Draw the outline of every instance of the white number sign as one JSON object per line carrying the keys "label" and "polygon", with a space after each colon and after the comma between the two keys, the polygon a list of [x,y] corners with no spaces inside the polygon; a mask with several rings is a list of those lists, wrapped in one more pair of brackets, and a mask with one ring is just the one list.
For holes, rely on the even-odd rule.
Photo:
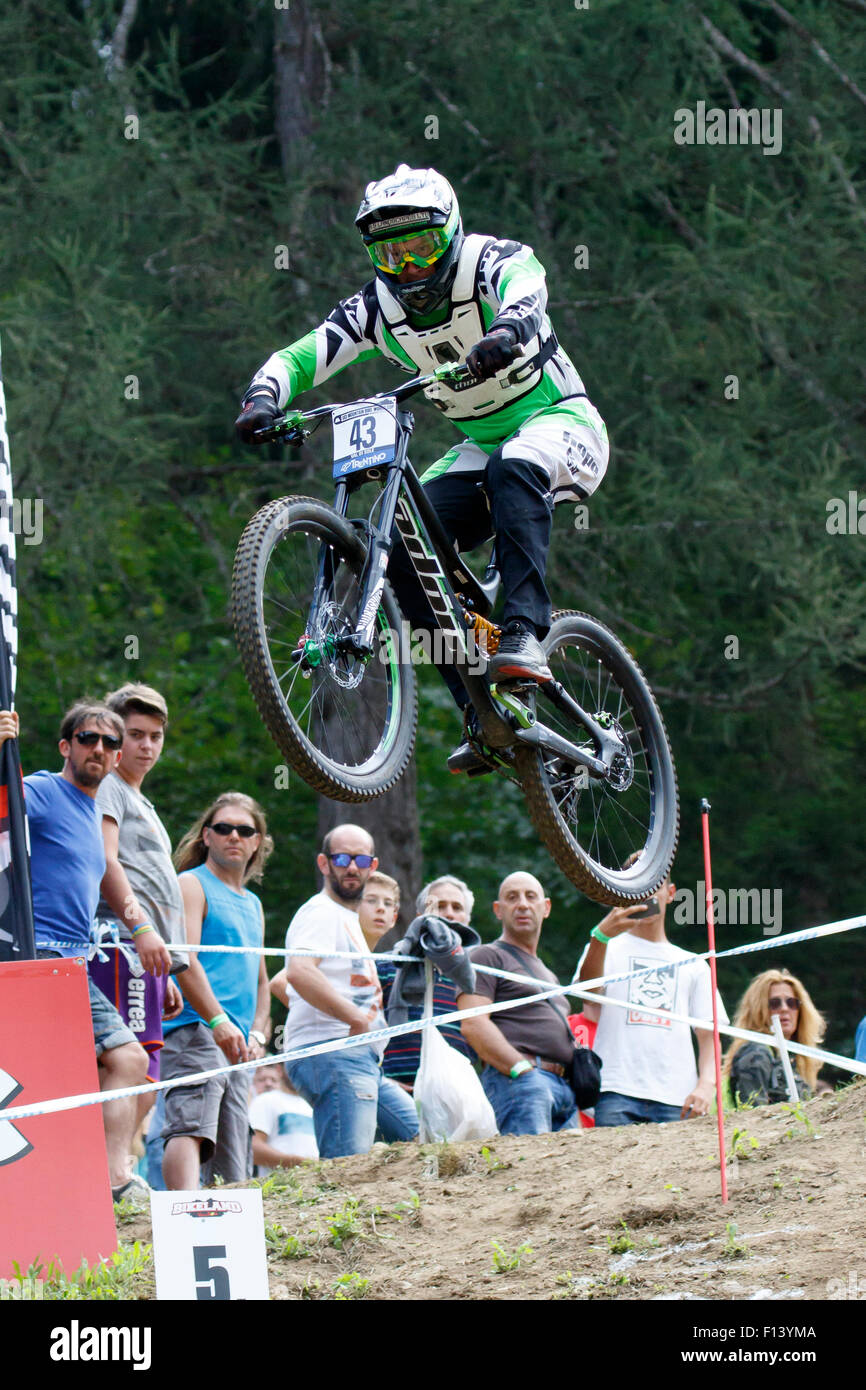
{"label": "white number sign", "polygon": [[350,407],[334,413],[332,419],[334,438],[334,457],[333,476],[337,478],[374,465],[387,464],[394,459],[396,451],[396,401],[394,397],[384,397],[380,399],[356,402]]}
{"label": "white number sign", "polygon": [[151,1204],[157,1299],[197,1301],[268,1300],[269,1296],[261,1189],[216,1189],[189,1191],[152,1191]]}

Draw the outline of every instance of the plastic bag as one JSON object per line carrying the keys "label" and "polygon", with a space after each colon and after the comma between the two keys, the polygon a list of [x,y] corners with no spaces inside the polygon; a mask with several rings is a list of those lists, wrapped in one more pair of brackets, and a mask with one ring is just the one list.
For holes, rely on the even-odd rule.
{"label": "plastic bag", "polygon": [[414,1097],[419,1114],[420,1142],[478,1140],[490,1138],[498,1132],[492,1107],[468,1058],[449,1045],[435,1026],[428,1026],[423,1031],[420,1063],[414,1087]]}

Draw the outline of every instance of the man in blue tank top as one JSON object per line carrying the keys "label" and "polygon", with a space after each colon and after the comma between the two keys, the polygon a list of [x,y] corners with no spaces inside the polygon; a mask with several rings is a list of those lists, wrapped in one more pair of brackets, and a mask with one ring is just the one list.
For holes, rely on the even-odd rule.
{"label": "man in blue tank top", "polygon": [[[261,808],[252,798],[233,791],[219,796],[181,841],[174,857],[184,904],[188,944],[261,947],[265,938],[261,900],[244,886],[250,879],[259,879],[273,846]],[[166,1023],[162,1066],[166,1080],[264,1056],[265,1029],[269,1013],[269,990],[263,955],[192,951],[189,967],[178,980],[187,1003],[178,1017]],[[172,1088],[167,1092],[163,1173],[167,1189],[194,1189],[201,1181],[207,1186],[217,1175],[227,1182],[243,1181],[251,1176],[251,1135],[248,1116],[249,1073],[228,1072],[202,1083]]]}

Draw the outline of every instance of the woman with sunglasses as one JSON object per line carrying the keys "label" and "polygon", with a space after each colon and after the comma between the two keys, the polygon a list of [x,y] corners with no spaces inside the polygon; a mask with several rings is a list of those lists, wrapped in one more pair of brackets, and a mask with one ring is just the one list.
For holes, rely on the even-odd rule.
{"label": "woman with sunglasses", "polygon": [[[818,1046],[823,1038],[826,1026],[822,1015],[817,1011],[804,985],[786,970],[767,970],[753,979],[742,997],[734,1021],[734,1027],[765,1034],[772,1033],[772,1015],[778,1015],[784,1039],[808,1046]],[[788,1100],[788,1093],[781,1058],[775,1049],[767,1045],[735,1039],[727,1053],[724,1070],[734,1100],[741,1104],[769,1104]],[[821,1064],[813,1059],[792,1053],[791,1058],[800,1099],[808,1098],[813,1094]]]}

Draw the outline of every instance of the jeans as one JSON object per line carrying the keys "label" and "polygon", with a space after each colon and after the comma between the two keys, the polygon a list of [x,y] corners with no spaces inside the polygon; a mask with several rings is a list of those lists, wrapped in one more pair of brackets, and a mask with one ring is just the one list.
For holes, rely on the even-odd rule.
{"label": "jeans", "polygon": [[645,1123],[666,1123],[681,1120],[681,1107],[647,1099],[633,1097],[610,1091],[601,1093],[594,1110],[595,1122],[596,1127],[614,1126]]}
{"label": "jeans", "polygon": [[322,1054],[286,1064],[286,1074],[293,1087],[313,1107],[315,1133],[320,1156],[326,1158],[367,1153],[378,1135],[387,1142],[411,1140],[418,1135],[418,1118],[413,1100],[398,1084],[383,1075],[378,1057],[371,1046],[359,1046],[343,1052]]}
{"label": "jeans", "polygon": [[555,1074],[536,1067],[513,1079],[488,1065],[482,1070],[481,1079],[483,1088],[493,1107],[499,1131],[503,1134],[541,1134],[580,1127],[575,1097],[568,1082]]}

